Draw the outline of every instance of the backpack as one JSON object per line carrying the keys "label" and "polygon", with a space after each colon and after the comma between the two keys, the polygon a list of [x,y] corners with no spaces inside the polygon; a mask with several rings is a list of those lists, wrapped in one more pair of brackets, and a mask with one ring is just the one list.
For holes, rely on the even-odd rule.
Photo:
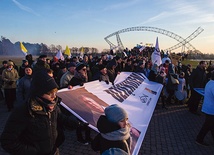
{"label": "backpack", "polygon": [[109,148],[109,149],[104,151],[101,155],[130,155],[130,150],[126,141],[127,140],[123,140],[126,145],[127,149],[128,149],[128,153],[125,151],[119,148]]}
{"label": "backpack", "polygon": [[127,152],[119,148],[111,148],[109,149],[104,151],[101,155],[129,155]]}

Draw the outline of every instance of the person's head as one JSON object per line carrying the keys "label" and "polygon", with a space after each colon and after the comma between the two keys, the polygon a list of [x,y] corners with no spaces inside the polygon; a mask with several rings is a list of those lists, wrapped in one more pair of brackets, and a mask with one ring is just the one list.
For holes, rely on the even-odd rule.
{"label": "person's head", "polygon": [[78,59],[77,58],[76,56],[73,56],[71,61],[76,63]]}
{"label": "person's head", "polygon": [[200,61],[199,64],[203,69],[205,69],[207,65],[207,62],[205,61]]}
{"label": "person's head", "polygon": [[83,56],[79,56],[79,62],[82,62],[83,60]]}
{"label": "person's head", "polygon": [[28,66],[29,65],[28,60],[22,60],[22,64],[25,66]]}
{"label": "person's head", "polygon": [[32,54],[27,54],[25,57],[26,60],[31,61],[33,60]]}
{"label": "person's head", "polygon": [[144,62],[139,62],[138,65],[140,68],[145,68],[145,66]]}
{"label": "person's head", "polygon": [[105,108],[104,113],[105,111],[105,115],[110,122],[117,123],[121,128],[125,128],[126,126],[127,124],[128,126],[128,115],[126,111],[121,107],[116,104],[112,104],[114,105],[111,105]]}
{"label": "person's head", "polygon": [[130,66],[132,64],[132,60],[131,59],[127,59],[127,64]]}
{"label": "person's head", "polygon": [[2,63],[3,67],[6,68],[7,66],[7,62],[9,61],[4,60]]}
{"label": "person's head", "polygon": [[70,71],[73,75],[74,74],[76,67],[76,63],[72,62],[70,63],[69,63],[67,67],[68,67],[69,73]]}
{"label": "person's head", "polygon": [[174,64],[169,64],[168,71],[168,73],[174,74],[175,72],[175,68]]}
{"label": "person's head", "polygon": [[103,61],[106,61],[107,60],[107,56],[106,55],[102,55],[101,57]]}
{"label": "person's head", "polygon": [[47,72],[50,77],[51,77],[55,76],[53,75],[54,71],[51,69],[46,69]]}
{"label": "person's head", "polygon": [[183,72],[181,72],[179,76],[179,77],[184,78],[185,77],[185,73]]}
{"label": "person's head", "polygon": [[120,64],[122,62],[122,58],[120,56],[116,56],[115,58],[116,62]]}
{"label": "person's head", "polygon": [[87,55],[84,55],[83,60],[83,61],[87,63],[88,61],[89,60]]}
{"label": "person's head", "polygon": [[165,60],[165,64],[167,67],[170,63],[169,60]]}
{"label": "person's head", "polygon": [[14,66],[14,63],[12,61],[8,61],[7,64],[7,66],[8,70],[12,70]]}
{"label": "person's head", "polygon": [[51,60],[47,58],[46,57],[46,61],[49,65],[51,62]]}
{"label": "person's head", "polygon": [[103,64],[103,62],[101,58],[99,58],[98,57],[97,62],[98,65]]}
{"label": "person's head", "polygon": [[93,58],[92,54],[89,54],[89,60],[92,60]]}
{"label": "person's head", "polygon": [[25,68],[25,74],[28,75],[32,75],[32,68],[28,66],[26,67]]}
{"label": "person's head", "polygon": [[107,74],[107,70],[105,66],[102,64],[100,66],[99,64],[99,69],[102,74],[105,75]]}
{"label": "person's head", "polygon": [[193,66],[191,64],[187,64],[187,67],[190,68]]}
{"label": "person's head", "polygon": [[87,69],[85,64],[83,63],[77,63],[76,67],[76,71],[82,75],[86,77],[87,75]]}
{"label": "person's head", "polygon": [[40,55],[39,58],[39,60],[41,60],[45,62],[46,62],[47,56],[48,55]]}
{"label": "person's head", "polygon": [[[56,94],[55,94],[58,88],[58,86],[53,77],[52,77],[48,74],[47,70],[42,70],[34,73],[33,76],[31,84],[31,97],[43,97],[48,100],[51,101],[52,101],[56,98]],[[50,96],[47,96],[48,95]]]}
{"label": "person's head", "polygon": [[115,69],[117,65],[117,63],[114,59],[112,60],[107,64],[107,68],[110,69]]}

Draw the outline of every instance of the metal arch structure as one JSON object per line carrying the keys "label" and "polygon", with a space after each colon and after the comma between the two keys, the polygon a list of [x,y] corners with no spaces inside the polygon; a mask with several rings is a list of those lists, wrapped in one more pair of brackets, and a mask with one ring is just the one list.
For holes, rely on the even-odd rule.
{"label": "metal arch structure", "polygon": [[[198,36],[203,30],[200,26],[198,29],[197,29],[189,36],[185,39],[178,35],[172,32],[162,29],[154,27],[146,27],[140,26],[142,27],[132,27],[123,29],[113,33],[109,35],[104,38],[107,43],[109,44],[111,49],[120,48],[120,49],[124,49],[124,47],[120,38],[119,34],[122,33],[132,31],[149,31],[162,34],[172,38],[178,41],[179,43],[171,47],[164,50],[165,51],[171,51],[178,48],[182,46],[187,48],[187,49],[191,51],[194,50],[194,51],[196,50],[189,42]],[[113,37],[111,36],[116,36],[118,45],[117,46],[108,40],[108,38]]]}
{"label": "metal arch structure", "polygon": [[[205,30],[200,27],[197,29],[189,36],[181,42],[180,42],[177,44],[171,47],[164,50],[165,51],[171,51],[178,48],[182,46],[184,49],[186,45],[188,48],[189,50],[191,46],[191,44],[189,42],[195,38],[202,32]],[[194,47],[192,50],[196,51],[196,50]]]}

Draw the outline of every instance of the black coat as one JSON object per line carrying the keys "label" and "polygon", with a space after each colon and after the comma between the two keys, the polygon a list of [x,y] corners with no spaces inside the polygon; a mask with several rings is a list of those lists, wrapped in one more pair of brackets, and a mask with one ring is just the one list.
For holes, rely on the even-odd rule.
{"label": "black coat", "polygon": [[3,132],[1,136],[1,142],[2,148],[11,154],[16,155],[52,155],[55,151],[58,146],[64,141],[62,126],[62,124],[66,124],[75,128],[80,124],[75,120],[71,120],[67,117],[62,114],[58,105],[57,104],[52,112],[47,112],[37,99],[30,99],[28,106],[27,104],[20,107],[16,108],[10,116],[7,122]]}
{"label": "black coat", "polygon": [[197,66],[195,70],[194,69],[190,77],[190,86],[193,88],[204,88],[206,84],[207,80],[206,82],[206,74],[205,69],[200,68],[202,67]]}
{"label": "black coat", "polygon": [[79,85],[79,86],[83,86],[86,81],[84,80],[86,79],[79,78],[74,76],[71,80],[70,79],[69,85],[74,86],[72,87]]}

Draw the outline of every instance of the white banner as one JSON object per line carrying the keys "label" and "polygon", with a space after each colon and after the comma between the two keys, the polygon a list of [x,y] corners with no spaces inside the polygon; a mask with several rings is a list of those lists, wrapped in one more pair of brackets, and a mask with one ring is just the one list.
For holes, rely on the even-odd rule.
{"label": "white banner", "polygon": [[98,132],[96,125],[98,119],[100,115],[104,114],[104,109],[108,106],[113,104],[117,104],[122,107],[127,111],[129,117],[129,121],[132,127],[131,132],[132,143],[131,150],[131,154],[138,154],[140,148],[152,115],[162,89],[162,85],[154,82],[150,82],[144,75],[140,73],[126,72],[122,72],[116,77],[114,85],[103,82],[96,81],[85,83],[83,87],[78,86],[71,90],[67,89],[63,89],[58,91],[57,96],[61,97],[62,101],[61,105],[63,106],[72,113],[80,119],[89,123],[91,128]]}

